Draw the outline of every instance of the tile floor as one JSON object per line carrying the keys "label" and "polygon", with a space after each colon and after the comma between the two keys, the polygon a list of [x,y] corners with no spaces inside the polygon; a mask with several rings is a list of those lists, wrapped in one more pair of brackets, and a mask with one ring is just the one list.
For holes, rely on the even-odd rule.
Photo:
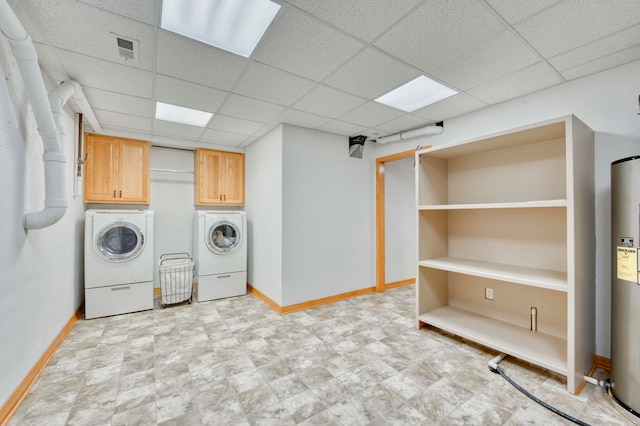
{"label": "tile floor", "polygon": [[[414,287],[407,286],[282,316],[278,315],[252,295],[210,302],[175,305],[144,312],[78,322],[51,361],[8,425],[318,425],[492,425],[571,424],[526,398],[498,375],[488,371],[487,364],[497,353],[430,328],[414,329]],[[589,384],[578,397],[566,393],[562,378],[508,357],[500,364],[507,374],[540,398],[592,425],[629,424],[600,389]]]}

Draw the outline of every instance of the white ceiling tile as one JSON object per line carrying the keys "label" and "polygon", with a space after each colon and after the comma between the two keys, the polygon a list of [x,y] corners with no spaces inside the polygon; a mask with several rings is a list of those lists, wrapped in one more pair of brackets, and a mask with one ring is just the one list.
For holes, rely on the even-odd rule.
{"label": "white ceiling tile", "polygon": [[149,132],[151,131],[151,123],[152,119],[144,117],[130,115],[130,114],[94,109],[94,112],[101,126],[119,128],[138,131]]}
{"label": "white ceiling tile", "polygon": [[366,98],[376,98],[412,80],[422,74],[419,70],[387,55],[374,48],[368,48],[356,56],[344,66],[325,80],[326,84]]}
{"label": "white ceiling tile", "polygon": [[465,93],[458,94],[413,112],[413,114],[426,118],[434,122],[440,121],[455,117],[474,110],[480,109],[486,106],[487,104]]}
{"label": "white ceiling tile", "polygon": [[564,81],[546,62],[540,62],[531,66],[513,73],[500,79],[498,79],[468,91],[469,94],[487,103],[491,104],[501,102],[514,97],[520,96],[540,90],[560,83]]}
{"label": "white ceiling tile", "polygon": [[263,127],[263,123],[245,120],[218,114],[214,116],[212,122],[208,128],[214,130],[239,134],[244,135],[252,135],[257,131]]}
{"label": "white ceiling tile", "polygon": [[34,42],[38,58],[39,65],[49,77],[58,82],[69,79],[69,74],[65,65],[62,61],[57,50],[51,46]]}
{"label": "white ceiling tile", "polygon": [[114,127],[102,125],[102,134],[114,136],[148,141],[152,140],[151,130],[142,130],[128,129],[120,127]]}
{"label": "white ceiling tile", "polygon": [[546,58],[554,56],[595,41],[638,23],[640,19],[640,1],[633,0],[600,1],[584,0],[566,0],[516,25],[515,29],[539,52]]}
{"label": "white ceiling tile", "polygon": [[410,114],[406,114],[398,118],[382,124],[376,126],[377,129],[385,132],[390,134],[413,129],[425,126],[433,122],[421,117]]}
{"label": "white ceiling tile", "polygon": [[281,123],[267,123],[269,124],[264,124],[263,127],[253,134],[252,136],[258,138],[267,134],[268,133],[280,124]]}
{"label": "white ceiling tile", "polygon": [[330,119],[320,116],[301,111],[296,110],[292,109],[288,109],[277,118],[279,122],[308,128],[315,129],[327,123]]}
{"label": "white ceiling tile", "polygon": [[640,60],[640,45],[636,45],[636,46],[590,62],[565,70],[561,72],[562,76],[568,80],[574,79],[615,67],[638,60]]}
{"label": "white ceiling tile", "polygon": [[125,17],[133,19],[151,25],[155,25],[158,23],[159,13],[159,2],[146,0],[80,0],[80,1]]}
{"label": "white ceiling tile", "polygon": [[[427,123],[448,119],[555,84],[563,78],[573,79],[640,59],[640,0],[275,0],[284,8],[250,60],[158,28],[160,0],[8,0],[34,41],[48,87],[68,78],[79,81],[107,134],[195,146],[245,146],[279,125],[280,120],[341,135],[363,134],[374,137],[409,129]],[[422,74],[435,75],[438,80],[470,90],[409,114],[372,102],[375,98]],[[216,113],[207,130],[176,124],[158,124],[150,117],[157,100]],[[139,40],[140,63],[125,63],[117,54],[114,33]],[[506,29],[527,37],[525,45],[502,33]],[[539,61],[544,54],[548,63]]]}
{"label": "white ceiling tile", "polygon": [[555,4],[560,0],[490,0],[486,0],[505,20],[511,24],[516,23],[546,8]]}
{"label": "white ceiling tile", "polygon": [[372,128],[370,128],[359,133],[371,139],[375,139],[379,137],[383,136],[387,134],[387,132],[378,129]]}
{"label": "white ceiling tile", "polygon": [[468,89],[485,83],[494,79],[530,65],[540,60],[538,55],[512,31],[506,30],[492,37],[484,43],[429,71],[432,76],[449,86],[460,91],[464,91]]}
{"label": "white ceiling tile", "polygon": [[57,55],[65,65],[68,72],[68,78],[74,79],[82,85],[119,93],[140,97],[148,98],[152,97],[152,72],[127,66],[65,51],[57,49],[56,51]]}
{"label": "white ceiling tile", "polygon": [[129,114],[149,118],[153,117],[153,103],[150,99],[131,96],[125,94],[112,92],[84,86],[83,91],[91,107],[95,109],[107,110],[124,114]]}
{"label": "white ceiling tile", "polygon": [[236,146],[245,147],[246,147],[252,143],[259,139],[259,138],[255,136],[248,137],[245,141],[238,145]]}
{"label": "white ceiling tile", "polygon": [[228,91],[231,90],[247,67],[249,63],[247,59],[168,31],[158,30],[158,39],[157,71],[161,74],[201,84],[206,86]]}
{"label": "white ceiling tile", "polygon": [[326,117],[335,118],[347,112],[364,103],[366,100],[323,85],[318,85],[293,106],[293,108]]}
{"label": "white ceiling tile", "polygon": [[383,105],[373,101],[370,101],[345,114],[340,117],[340,120],[365,127],[370,128],[397,118],[405,113],[396,109]]}
{"label": "white ceiling tile", "polygon": [[418,4],[420,0],[325,0],[321,1],[313,0],[284,0],[289,3],[365,41],[371,41],[383,32],[391,25]]}
{"label": "white ceiling tile", "polygon": [[476,0],[470,1],[429,0],[385,33],[374,44],[378,47],[422,70],[427,70],[453,57],[503,29],[504,25],[501,20],[497,18],[487,5]]}
{"label": "white ceiling tile", "polygon": [[316,82],[272,67],[258,62],[253,62],[249,68],[240,80],[234,90],[237,93],[288,107],[294,103],[315,86]]}
{"label": "white ceiling tile", "polygon": [[[49,0],[45,2],[32,2],[30,6],[33,16],[46,38],[47,43],[58,48],[114,62],[125,64],[131,67],[153,70],[154,64],[154,28],[149,25],[104,11],[76,1],[68,0]],[[138,59],[126,61],[118,53],[117,40],[114,34],[138,41]],[[61,26],[65,31],[60,31]]]}
{"label": "white ceiling tile", "polygon": [[289,7],[284,9],[281,15],[275,21],[271,30],[267,33],[254,54],[255,60],[310,79],[320,80],[325,78],[343,64],[362,47],[362,43],[318,21],[295,9]]}
{"label": "white ceiling tile", "polygon": [[40,25],[37,14],[33,12],[31,2],[20,0],[8,0],[9,5],[18,17],[21,23],[30,36],[33,42],[47,43],[47,37],[41,32]]}
{"label": "white ceiling tile", "polygon": [[153,129],[155,133],[167,135],[173,135],[178,134],[185,138],[190,139],[198,139],[204,133],[205,129],[200,127],[194,126],[178,123],[161,120],[153,119]]}
{"label": "white ceiling tile", "polygon": [[214,113],[218,111],[221,106],[229,95],[229,93],[224,91],[169,77],[161,74],[157,74],[155,92],[156,100],[162,102]]}
{"label": "white ceiling tile", "polygon": [[202,136],[201,141],[218,144],[232,146],[239,146],[249,138],[247,135],[244,135],[217,130],[207,129]]}
{"label": "white ceiling tile", "polygon": [[622,31],[589,44],[554,57],[548,60],[551,65],[558,70],[562,71],[597,59],[631,47],[640,44],[640,25],[636,25],[626,30]]}
{"label": "white ceiling tile", "polygon": [[267,123],[271,122],[278,117],[281,113],[285,111],[284,107],[276,105],[266,102],[237,95],[231,95],[220,109],[219,113],[238,118]]}
{"label": "white ceiling tile", "polygon": [[344,122],[337,120],[333,120],[317,128],[320,130],[340,135],[348,135],[353,136],[357,135],[366,130],[365,127]]}

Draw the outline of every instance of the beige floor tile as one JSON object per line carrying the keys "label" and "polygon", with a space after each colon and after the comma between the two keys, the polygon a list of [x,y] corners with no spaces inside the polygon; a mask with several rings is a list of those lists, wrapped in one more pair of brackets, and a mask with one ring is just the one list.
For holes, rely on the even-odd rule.
{"label": "beige floor tile", "polygon": [[[162,309],[157,296],[155,310],[77,322],[9,423],[10,426],[35,425],[292,425],[460,425],[568,425],[568,421],[531,401],[486,365],[498,352],[431,327],[415,328],[415,296],[413,286],[407,286],[280,316],[252,295],[213,301],[175,304]],[[543,400],[593,425],[630,425],[603,390],[590,385],[578,397],[567,393],[565,378],[508,356],[500,365],[511,378]],[[604,380],[608,373],[598,370],[595,375]]]}

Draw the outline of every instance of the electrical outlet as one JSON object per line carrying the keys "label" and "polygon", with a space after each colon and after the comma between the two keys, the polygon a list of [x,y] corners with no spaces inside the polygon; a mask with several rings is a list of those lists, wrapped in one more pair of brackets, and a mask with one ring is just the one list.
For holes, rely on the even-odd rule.
{"label": "electrical outlet", "polygon": [[493,290],[492,288],[487,288],[489,287],[485,288],[485,299],[489,300],[493,300],[494,297]]}

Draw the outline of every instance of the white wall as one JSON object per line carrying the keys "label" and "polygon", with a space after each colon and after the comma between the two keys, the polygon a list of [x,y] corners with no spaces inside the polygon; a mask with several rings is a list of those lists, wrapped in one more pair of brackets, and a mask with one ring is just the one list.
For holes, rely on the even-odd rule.
{"label": "white wall", "polygon": [[283,250],[283,289],[282,304],[285,306],[374,286],[374,260],[373,256],[374,236],[371,231],[375,214],[373,208],[373,188],[371,156],[365,151],[363,159],[351,158],[348,152],[348,138],[318,131],[285,125],[283,129]]}
{"label": "white wall", "polygon": [[[610,261],[608,249],[602,249],[610,246],[610,239],[607,235],[610,224],[610,205],[603,203],[602,193],[606,191],[608,183],[604,177],[609,171],[610,164],[608,151],[616,156],[625,152],[640,153],[640,118],[637,114],[640,89],[640,60],[629,64],[560,85],[445,121],[443,135],[415,139],[384,145],[374,145],[372,150],[376,158],[412,149],[419,145],[435,145],[477,138],[489,134],[573,113],[596,132],[596,151],[595,170],[597,190],[596,207],[596,237],[597,241],[596,264],[596,354],[610,358],[610,288],[609,271],[604,270]],[[614,134],[619,137],[611,143]]]}
{"label": "white wall", "polygon": [[[158,261],[161,255],[167,253],[186,252],[193,256],[192,241],[192,228],[194,209],[194,175],[187,173],[176,173],[156,171],[150,171],[150,202],[149,209],[154,210],[154,284],[156,288],[160,286],[158,275]],[[180,149],[157,147],[151,147],[150,169],[156,169],[194,172],[194,152]]]}
{"label": "white wall", "polygon": [[[42,210],[44,198],[43,145],[38,133],[15,62],[5,39],[1,37],[0,42],[0,161],[0,199],[0,265],[0,370],[2,374],[0,381],[0,407],[4,404],[73,315],[83,300],[83,211],[82,197],[74,198],[64,217],[53,226],[40,230],[24,231],[22,221],[24,212]],[[76,126],[71,114],[66,114],[63,121],[66,130],[67,186],[70,199],[73,192]]]}
{"label": "white wall", "polygon": [[248,233],[248,283],[282,307],[282,284],[283,194],[282,153],[283,145],[282,138],[283,132],[282,125],[278,127],[245,149],[245,209],[247,213]]}
{"label": "white wall", "polygon": [[386,162],[384,168],[385,200],[385,284],[415,278],[416,274],[416,257],[417,237],[415,228],[417,212],[415,206],[415,181],[414,156],[402,159]]}

